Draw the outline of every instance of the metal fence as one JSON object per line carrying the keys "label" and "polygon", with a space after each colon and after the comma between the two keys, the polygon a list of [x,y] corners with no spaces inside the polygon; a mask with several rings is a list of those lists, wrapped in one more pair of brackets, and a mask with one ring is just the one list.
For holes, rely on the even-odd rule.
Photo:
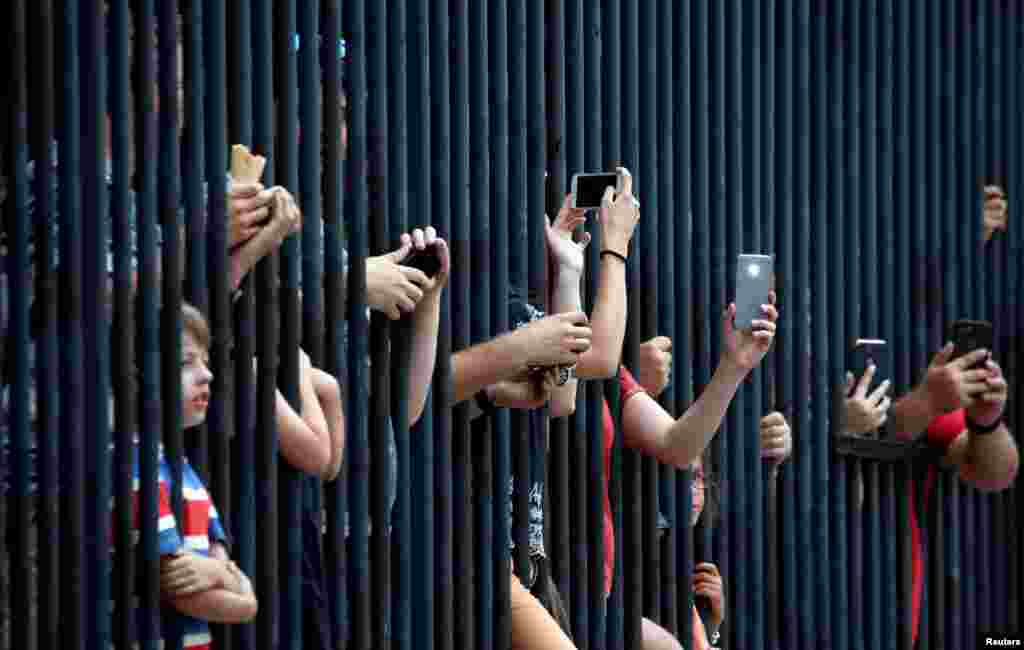
{"label": "metal fence", "polygon": [[[672,337],[676,362],[662,405],[679,415],[709,381],[722,344],[718,318],[731,296],[737,252],[773,252],[782,318],[774,350],[737,395],[713,446],[722,488],[722,517],[691,532],[689,477],[615,444],[611,487],[617,535],[614,589],[603,597],[601,396],[607,393],[617,418],[617,386],[585,382],[573,417],[550,420],[548,551],[579,648],[639,647],[641,614],[659,622],[690,648],[691,562],[710,559],[722,569],[729,602],[724,648],[909,648],[909,538],[905,465],[833,456],[829,389],[842,374],[849,336],[881,336],[893,343],[897,394],[918,380],[952,319],[977,316],[996,323],[996,351],[1012,383],[1008,422],[1020,423],[1022,243],[1015,199],[1023,194],[1020,70],[1024,69],[1024,15],[1016,2],[649,0],[454,0],[10,1],[3,8],[9,35],[3,121],[5,448],[5,597],[12,607],[3,642],[19,649],[126,646],[140,620],[145,638],[158,638],[157,485],[141,482],[139,560],[118,561],[109,548],[131,544],[133,435],[138,434],[141,475],[155,474],[161,440],[179,480],[183,453],[200,472],[233,536],[232,555],[254,584],[261,604],[255,624],[217,628],[216,647],[304,647],[303,512],[325,510],[324,560],[333,635],[339,647],[493,648],[509,644],[509,534],[525,553],[525,521],[508,530],[509,476],[528,476],[524,415],[501,411],[485,426],[470,425],[468,406],[449,407],[449,354],[509,329],[508,286],[543,290],[547,280],[541,214],[555,212],[572,173],[625,165],[634,171],[644,209],[629,263],[629,326],[622,361],[632,368],[640,341],[658,334]],[[929,569],[929,620],[918,647],[971,649],[983,632],[1008,633],[1022,622],[1019,489],[985,496],[946,474],[937,483]],[[412,430],[405,425],[408,325],[366,313],[365,259],[394,248],[401,233],[431,223],[452,245],[452,279],[444,295],[435,379],[425,414]],[[285,185],[300,199],[304,226],[231,297],[226,233],[228,146],[243,142],[269,159],[264,183]],[[344,384],[347,432],[343,478],[323,486],[290,467],[277,455],[274,390],[298,403],[298,345]],[[210,317],[214,397],[207,425],[182,435],[179,340],[183,296]],[[778,407],[794,427],[795,453],[776,476],[758,457],[757,421]],[[1005,186],[1010,198],[1010,227],[986,243],[981,240],[981,185]],[[389,420],[397,453],[396,499],[390,505]],[[588,273],[585,304],[595,296],[597,273]],[[597,241],[589,249],[588,268],[597,267]]]}

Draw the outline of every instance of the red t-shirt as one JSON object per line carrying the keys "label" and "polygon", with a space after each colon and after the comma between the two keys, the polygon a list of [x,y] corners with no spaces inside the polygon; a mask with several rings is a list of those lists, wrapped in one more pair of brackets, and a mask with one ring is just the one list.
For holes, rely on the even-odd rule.
{"label": "red t-shirt", "polygon": [[[603,445],[604,449],[603,496],[604,522],[605,584],[605,596],[610,593],[613,583],[614,557],[614,531],[608,489],[610,473],[611,453],[615,436],[615,423],[606,400],[603,400],[603,420],[604,428]],[[624,407],[627,400],[637,394],[645,391],[625,367],[620,366],[618,377],[620,386],[620,409]]]}
{"label": "red t-shirt", "polygon": [[[921,624],[925,591],[925,569],[926,537],[922,527],[926,520],[931,495],[937,474],[936,462],[928,462],[927,467],[921,468],[921,473],[909,479],[908,484],[910,523],[912,542],[912,587],[911,614],[912,644],[916,645]],[[928,426],[926,439],[936,455],[944,455],[946,449],[966,428],[966,413],[961,409],[937,417]]]}

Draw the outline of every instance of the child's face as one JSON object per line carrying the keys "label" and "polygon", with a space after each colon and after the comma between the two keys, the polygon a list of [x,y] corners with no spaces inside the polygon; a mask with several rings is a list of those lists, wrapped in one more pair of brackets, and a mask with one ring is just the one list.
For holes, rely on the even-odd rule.
{"label": "child's face", "polygon": [[694,472],[691,482],[692,498],[692,504],[690,524],[691,527],[696,526],[704,507],[705,499],[705,490],[704,473],[701,460],[698,460],[691,464],[691,468]]}
{"label": "child's face", "polygon": [[205,420],[210,398],[210,386],[213,376],[208,367],[209,360],[207,350],[200,346],[187,331],[183,336],[182,355],[182,380],[183,420],[184,428],[194,427],[200,424]]}

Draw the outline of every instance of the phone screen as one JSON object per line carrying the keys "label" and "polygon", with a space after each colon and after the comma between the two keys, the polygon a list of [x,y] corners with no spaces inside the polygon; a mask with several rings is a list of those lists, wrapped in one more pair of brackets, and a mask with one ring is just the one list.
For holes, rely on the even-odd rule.
{"label": "phone screen", "polygon": [[575,197],[574,207],[588,209],[599,208],[607,187],[619,188],[618,174],[614,173],[603,173],[587,174],[581,173],[574,175],[572,191]]}
{"label": "phone screen", "polygon": [[736,307],[735,328],[742,330],[748,330],[752,328],[752,321],[766,318],[761,306],[769,303],[773,271],[773,256],[758,254],[741,254],[738,258],[736,274]]}

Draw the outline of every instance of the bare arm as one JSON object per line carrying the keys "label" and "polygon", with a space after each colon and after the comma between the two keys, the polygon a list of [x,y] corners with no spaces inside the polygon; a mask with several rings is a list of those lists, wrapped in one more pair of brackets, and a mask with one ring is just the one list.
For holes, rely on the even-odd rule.
{"label": "bare arm", "polygon": [[415,424],[422,415],[430,388],[436,362],[441,296],[447,281],[450,265],[448,248],[444,240],[436,237],[436,230],[432,227],[428,227],[423,231],[416,229],[413,233],[413,244],[417,250],[423,250],[430,245],[441,262],[441,267],[425,286],[423,298],[416,307],[413,317],[411,360],[409,372],[408,426]]}
{"label": "bare arm", "polygon": [[[558,272],[557,280],[552,295],[552,311],[556,313],[577,312],[581,310],[580,282],[580,274],[575,270],[562,267]],[[570,415],[575,412],[578,380],[574,377],[568,380],[564,385],[552,388],[550,396],[550,417],[562,417]],[[580,355],[580,359],[577,365],[577,374],[585,356],[593,351],[592,347],[588,352]]]}
{"label": "bare arm", "polygon": [[623,422],[625,443],[655,457],[660,461],[684,469],[697,459],[715,435],[734,395],[748,372],[728,362],[722,362],[716,371],[711,381],[700,396],[680,418],[674,419],[655,400],[645,393],[637,393],[623,405]]}
{"label": "bare arm", "polygon": [[1002,491],[1010,486],[1015,478],[1019,467],[1019,452],[1009,430],[1003,422],[995,431],[982,435],[972,434],[969,430],[960,436],[966,439],[966,452],[963,458],[958,460],[953,450],[957,443],[952,444],[946,460],[958,464],[961,478],[980,490],[986,492]]}
{"label": "bare arm", "polygon": [[231,563],[222,545],[216,543],[211,549],[211,558],[224,567],[218,572],[220,579],[217,587],[193,594],[166,598],[170,605],[180,612],[191,617],[215,623],[245,623],[254,619],[258,610],[258,602],[250,582],[246,576]]}
{"label": "bare arm", "polygon": [[328,428],[330,439],[330,459],[321,477],[324,481],[333,481],[339,474],[343,459],[345,438],[344,416],[340,386],[337,380],[330,374],[321,370],[313,368],[312,373],[313,384]]}
{"label": "bare arm", "polygon": [[600,283],[591,316],[591,326],[593,330],[593,346],[585,353],[580,355],[576,374],[585,379],[614,377],[619,366],[625,333],[627,316],[626,265],[619,259],[610,255],[602,255],[600,259]]}
{"label": "bare arm", "polygon": [[[318,476],[323,475],[331,459],[331,434],[312,381],[311,368],[307,359],[302,359],[300,375],[300,394],[302,417],[295,411],[278,389],[276,393],[276,417],[279,436],[280,451],[289,464],[307,474]],[[300,354],[305,358],[305,353],[300,350]]]}

